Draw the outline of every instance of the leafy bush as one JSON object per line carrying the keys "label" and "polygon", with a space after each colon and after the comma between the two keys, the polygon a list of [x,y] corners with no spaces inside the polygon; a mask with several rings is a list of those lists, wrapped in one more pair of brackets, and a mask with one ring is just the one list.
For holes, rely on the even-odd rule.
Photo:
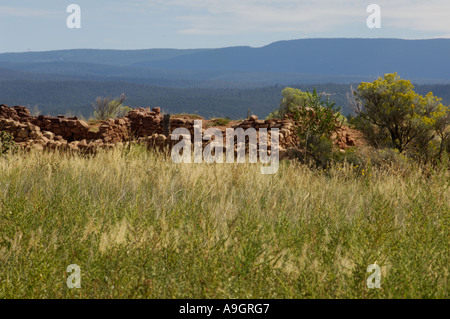
{"label": "leafy bush", "polygon": [[366,141],[371,146],[377,148],[393,148],[394,146],[391,140],[389,133],[385,130],[381,129],[368,120],[363,117],[358,116],[353,118],[348,122],[356,129],[363,133]]}
{"label": "leafy bush", "polygon": [[387,148],[383,149],[376,150],[370,154],[370,159],[371,163],[377,166],[382,167],[404,168],[408,165],[409,161],[407,157],[399,152],[397,149]]}
{"label": "leafy bush", "polygon": [[230,123],[231,119],[228,117],[224,118],[217,118],[211,119],[210,124],[209,122],[208,126],[226,126]]}
{"label": "leafy bush", "polygon": [[294,115],[294,119],[297,124],[296,128],[296,132],[299,138],[299,144],[300,148],[304,149],[303,154],[303,161],[308,162],[312,159],[317,166],[326,166],[333,159],[333,145],[331,139],[332,134],[336,132],[341,125],[339,121],[340,113],[335,107],[335,103],[328,98],[323,100],[321,95],[318,94],[315,88],[312,94],[307,91],[307,99],[304,104],[290,109]]}
{"label": "leafy bush", "polygon": [[282,90],[282,98],[280,102],[279,108],[268,115],[267,119],[283,119],[286,114],[294,112],[297,107],[305,105],[308,99],[308,92],[303,92],[299,89],[287,87]]}
{"label": "leafy bush", "polygon": [[363,154],[362,155],[358,148],[354,147],[350,147],[345,150],[345,152],[337,151],[333,150],[332,155],[332,161],[335,163],[347,163],[353,166],[361,167],[362,168],[366,165],[367,161]]}
{"label": "leafy bush", "polygon": [[292,109],[294,116],[294,120],[298,122],[297,131],[299,138],[305,140],[309,134],[312,134],[320,136],[324,135],[326,138],[330,138],[333,133],[336,132],[340,125],[338,119],[340,116],[339,110],[335,108],[335,103],[328,98],[324,100],[322,99],[322,95],[318,95],[315,88],[312,94],[307,91],[308,98],[305,104]]}
{"label": "leafy bush", "polygon": [[324,136],[324,135],[310,134],[304,139],[300,141],[300,145],[301,150],[298,158],[303,162],[307,164],[313,164],[317,167],[327,167],[330,163],[332,161],[333,147],[331,139]]}
{"label": "leafy bush", "polygon": [[103,97],[97,97],[96,101],[93,105],[94,111],[94,115],[95,119],[100,120],[105,120],[111,118],[121,117],[128,113],[132,109],[127,106],[123,106],[123,103],[126,99],[125,93],[120,96],[114,99],[110,97],[105,98]]}
{"label": "leafy bush", "polygon": [[13,139],[15,138],[9,133],[4,131],[0,131],[0,155],[3,155],[11,151],[13,151],[17,148]]}

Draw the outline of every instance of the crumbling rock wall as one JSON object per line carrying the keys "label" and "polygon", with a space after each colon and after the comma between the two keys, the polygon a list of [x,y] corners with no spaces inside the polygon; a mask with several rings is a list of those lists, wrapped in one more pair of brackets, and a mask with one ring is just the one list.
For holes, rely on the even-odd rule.
{"label": "crumbling rock wall", "polygon": [[32,117],[29,110],[25,107],[24,106],[20,106],[8,107],[7,105],[1,104],[0,107],[0,118],[11,119],[15,121],[22,122],[29,122]]}
{"label": "crumbling rock wall", "polygon": [[70,142],[77,140],[88,139],[98,139],[95,133],[90,131],[90,127],[85,121],[77,119],[76,117],[72,118],[65,118],[64,116],[54,117],[50,117],[41,115],[36,118],[32,118],[30,122],[39,127],[43,130],[51,132],[58,136],[60,136],[64,139]]}
{"label": "crumbling rock wall", "polygon": [[[168,137],[164,135],[164,123],[160,108],[138,108],[131,111],[124,117],[102,121],[96,125],[90,125],[86,122],[75,117],[67,118],[63,116],[51,117],[41,115],[34,118],[24,106],[9,107],[5,105],[0,105],[0,130],[11,133],[14,137],[15,142],[27,149],[32,147],[37,148],[60,149],[92,151],[97,148],[108,148],[120,143],[137,140],[148,145],[149,148],[169,149],[179,141],[171,141],[171,135],[175,129],[183,127],[191,133],[191,142],[194,143],[194,119],[170,118],[170,128]],[[259,129],[267,129],[268,133],[267,147],[270,151],[271,146],[270,133],[271,129],[279,129],[279,139],[280,153],[289,148],[298,145],[298,138],[295,132],[295,126],[292,119],[278,119],[260,120],[254,114],[250,118],[234,125],[234,129],[241,128],[245,130],[251,128],[256,130],[259,144]],[[350,136],[346,128],[341,128],[334,137],[335,143],[341,150],[356,144]],[[226,145],[226,127],[217,128],[222,132],[224,149]],[[202,135],[207,128],[207,123],[203,120]],[[203,141],[204,147],[212,141]]]}
{"label": "crumbling rock wall", "polygon": [[159,107],[151,109],[149,108],[138,108],[131,111],[124,117],[130,121],[131,135],[139,137],[146,136],[150,136],[154,134],[163,134],[162,115]]}

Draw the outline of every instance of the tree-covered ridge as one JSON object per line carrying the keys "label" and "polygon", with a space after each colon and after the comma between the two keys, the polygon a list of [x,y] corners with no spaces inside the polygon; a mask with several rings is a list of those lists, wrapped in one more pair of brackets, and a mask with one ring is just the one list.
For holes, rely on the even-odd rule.
{"label": "tree-covered ridge", "polygon": [[[276,85],[267,87],[242,89],[222,88],[184,88],[164,87],[124,82],[63,81],[15,80],[17,81],[0,81],[0,103],[11,105],[24,105],[32,109],[36,106],[45,115],[56,115],[69,113],[75,115],[82,115],[88,118],[93,114],[92,102],[99,96],[117,96],[124,92],[127,97],[127,105],[131,107],[152,106],[160,106],[165,111],[171,113],[197,113],[205,117],[229,117],[233,119],[245,118],[249,109],[255,114],[262,118],[267,117],[279,104],[282,97],[281,92],[286,86],[298,89],[304,92],[308,91],[312,92],[314,88],[320,93],[326,92],[341,108],[341,113],[347,115],[352,113],[352,108],[347,99],[347,95],[351,88],[350,84],[328,84]],[[423,96],[431,91],[437,96],[441,97],[444,104],[450,104],[450,85],[415,85],[415,91]],[[352,84],[355,88],[359,84]]]}
{"label": "tree-covered ridge", "polygon": [[[280,73],[299,73],[314,76],[326,76],[331,82],[333,77],[347,77],[347,82],[361,80],[354,77],[376,77],[389,72],[398,72],[407,78],[417,81],[422,79],[428,82],[435,80],[450,80],[450,39],[411,40],[391,39],[335,39],[304,39],[275,42],[265,46],[256,48],[245,46],[210,49],[180,50],[167,49],[133,50],[71,50],[40,52],[10,53],[0,54],[0,63],[29,64],[43,63],[44,69],[54,62],[59,68],[65,63],[83,63],[119,67],[121,73],[126,72],[134,77],[143,70],[157,70],[165,72],[164,78],[176,79],[182,72],[193,80],[200,72],[210,80],[218,71],[221,77],[228,72],[232,72],[229,82],[244,77],[246,82],[252,80],[247,73],[258,72],[267,74]],[[300,83],[302,76],[298,78],[290,83]],[[311,76],[308,83],[316,83]]]}

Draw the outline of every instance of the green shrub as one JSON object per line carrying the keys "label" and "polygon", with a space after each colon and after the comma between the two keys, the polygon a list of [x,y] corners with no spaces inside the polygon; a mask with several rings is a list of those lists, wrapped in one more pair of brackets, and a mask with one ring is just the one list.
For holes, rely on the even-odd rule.
{"label": "green shrub", "polygon": [[296,124],[296,132],[299,138],[299,147],[303,149],[301,157],[303,156],[303,162],[309,162],[312,160],[316,166],[327,166],[333,158],[333,146],[331,138],[332,134],[336,132],[341,125],[338,119],[340,115],[339,111],[335,108],[335,103],[328,98],[323,100],[321,95],[317,94],[316,88],[313,93],[307,92],[307,99],[305,104],[299,106],[291,109]]}
{"label": "green shrub", "polygon": [[13,151],[17,149],[17,147],[13,139],[15,138],[9,133],[4,131],[0,131],[0,155],[3,155],[9,152]]}
{"label": "green shrub", "polygon": [[300,146],[303,150],[303,162],[306,163],[313,161],[313,164],[317,167],[327,167],[330,163],[332,159],[333,147],[331,139],[328,138],[323,135],[311,134],[306,137],[306,139],[300,142]]}
{"label": "green shrub", "polygon": [[126,99],[125,93],[120,96],[114,99],[110,97],[105,98],[103,97],[98,97],[93,105],[94,111],[94,115],[95,119],[100,120],[105,120],[111,118],[121,117],[128,113],[132,109],[127,106],[123,106],[123,104]]}
{"label": "green shrub", "polygon": [[224,118],[217,118],[211,119],[209,123],[208,122],[208,126],[212,127],[217,126],[226,126],[230,123],[231,119],[228,117]]}
{"label": "green shrub", "polygon": [[399,168],[406,167],[409,163],[409,159],[405,155],[400,153],[397,149],[387,148],[383,149],[375,150],[370,158],[372,164],[381,167],[386,167],[386,166],[390,167]]}
{"label": "green shrub", "polygon": [[274,110],[266,119],[283,119],[287,113],[293,113],[299,106],[303,106],[307,103],[308,97],[308,92],[303,92],[299,89],[287,87],[282,90],[282,98],[279,105],[278,109]]}
{"label": "green shrub", "polygon": [[330,138],[333,133],[336,132],[340,125],[338,119],[340,116],[339,110],[335,108],[335,103],[328,98],[324,100],[321,95],[318,95],[315,87],[312,94],[307,91],[308,98],[305,105],[297,107],[292,110],[294,114],[294,120],[300,124],[297,127],[297,133],[302,141],[308,137],[306,136],[311,134],[320,136],[324,135],[326,138]]}
{"label": "green shrub", "polygon": [[332,161],[335,163],[347,163],[353,166],[364,167],[367,161],[366,160],[362,154],[358,151],[358,148],[354,147],[349,147],[351,148],[347,148],[344,152],[338,151],[333,150],[332,155]]}
{"label": "green shrub", "polygon": [[388,132],[385,130],[381,129],[372,123],[368,120],[362,117],[357,116],[351,119],[349,123],[353,125],[355,129],[356,129],[363,133],[366,141],[370,146],[377,148],[393,148],[394,146],[392,142]]}

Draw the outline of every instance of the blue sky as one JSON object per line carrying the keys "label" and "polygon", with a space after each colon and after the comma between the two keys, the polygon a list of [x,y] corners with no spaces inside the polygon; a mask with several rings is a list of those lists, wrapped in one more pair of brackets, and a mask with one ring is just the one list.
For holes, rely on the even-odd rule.
{"label": "blue sky", "polygon": [[[414,39],[433,38],[450,38],[450,0],[442,0],[286,0],[132,0],[128,1],[108,0],[72,0],[68,1],[54,0],[0,0],[0,52],[42,51],[47,50],[82,48],[117,49],[174,48],[212,48],[241,45],[257,47],[281,40],[308,38],[360,37],[369,38],[377,37]],[[68,14],[65,9],[72,3],[81,6],[81,29],[68,29],[66,25]],[[365,23],[370,13],[366,12],[367,6],[374,3],[381,7],[381,29],[369,29]]]}

